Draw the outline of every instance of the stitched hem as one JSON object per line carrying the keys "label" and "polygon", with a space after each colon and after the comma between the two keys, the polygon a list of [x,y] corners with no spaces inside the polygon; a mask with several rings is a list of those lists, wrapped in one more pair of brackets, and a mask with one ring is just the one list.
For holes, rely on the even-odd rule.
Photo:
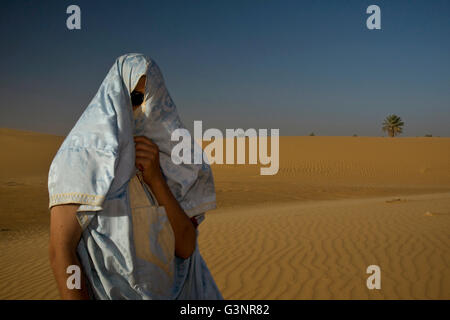
{"label": "stitched hem", "polygon": [[101,206],[105,198],[104,196],[100,195],[94,195],[72,192],[74,193],[69,193],[55,194],[50,196],[49,209],[53,206],[61,204],[76,203],[95,206]]}

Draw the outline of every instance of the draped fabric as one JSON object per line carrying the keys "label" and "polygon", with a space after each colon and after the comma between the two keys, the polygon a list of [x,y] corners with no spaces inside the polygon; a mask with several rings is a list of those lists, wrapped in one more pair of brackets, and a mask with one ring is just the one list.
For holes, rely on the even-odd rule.
{"label": "draped fabric", "polygon": [[[141,54],[128,54],[118,58],[103,81],[97,93],[63,142],[50,167],[48,181],[50,206],[72,203],[80,204],[77,215],[83,231],[77,252],[89,283],[92,298],[101,299],[222,299],[221,295],[197,247],[188,259],[182,259],[174,255],[172,248],[171,231],[164,208],[157,205],[144,184],[138,185],[135,164],[135,148],[133,135],[144,135],[157,144],[160,151],[160,165],[168,186],[187,215],[195,218],[198,224],[203,221],[205,212],[216,207],[213,176],[209,164],[174,164],[171,159],[171,152],[177,141],[171,141],[172,131],[184,128],[174,104],[165,86],[161,72],[155,62]],[[133,112],[130,96],[142,75],[146,75],[146,87],[143,105]],[[192,139],[192,159],[196,148]],[[144,232],[136,226],[147,226]],[[137,225],[136,221],[147,221]]]}

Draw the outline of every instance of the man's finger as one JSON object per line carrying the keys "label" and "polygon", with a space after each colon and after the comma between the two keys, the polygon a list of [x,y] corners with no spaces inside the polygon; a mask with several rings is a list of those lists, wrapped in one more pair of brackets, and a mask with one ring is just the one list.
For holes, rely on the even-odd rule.
{"label": "man's finger", "polygon": [[142,150],[137,150],[135,154],[136,154],[136,157],[140,157],[145,158],[151,160],[157,159],[156,158],[156,153],[152,152],[150,152]]}
{"label": "man's finger", "polygon": [[155,145],[156,147],[156,144],[150,139],[144,136],[135,136],[134,139],[135,142],[140,142],[144,143],[148,145]]}
{"label": "man's finger", "polygon": [[135,150],[143,150],[151,152],[153,152],[157,151],[157,148],[154,146],[142,143],[136,143]]}
{"label": "man's finger", "polygon": [[149,159],[148,158],[139,156],[140,157],[136,157],[135,163],[137,167],[141,169],[142,170],[143,168],[148,167],[149,161]]}

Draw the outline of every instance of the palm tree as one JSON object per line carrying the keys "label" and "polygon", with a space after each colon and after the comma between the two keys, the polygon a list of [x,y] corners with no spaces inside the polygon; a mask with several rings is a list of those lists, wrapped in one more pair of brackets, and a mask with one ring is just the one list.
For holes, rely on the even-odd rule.
{"label": "palm tree", "polygon": [[382,129],[385,133],[386,131],[390,137],[394,137],[397,135],[402,133],[404,124],[400,117],[394,114],[391,114],[385,118]]}

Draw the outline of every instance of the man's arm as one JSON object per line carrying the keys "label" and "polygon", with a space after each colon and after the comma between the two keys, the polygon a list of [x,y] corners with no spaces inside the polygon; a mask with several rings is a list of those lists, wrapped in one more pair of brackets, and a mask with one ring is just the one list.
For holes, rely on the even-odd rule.
{"label": "man's arm", "polygon": [[192,222],[181,207],[173,195],[161,173],[161,175],[153,176],[153,178],[145,182],[149,185],[157,200],[159,205],[165,208],[169,221],[174,231],[175,239],[175,252],[177,256],[185,259],[190,257],[195,249],[196,243],[196,231]]}
{"label": "man's arm", "polygon": [[156,144],[144,136],[135,137],[136,149],[136,165],[142,172],[145,183],[149,185],[157,200],[159,205],[164,207],[175,236],[175,254],[184,259],[189,258],[195,250],[197,233],[194,225],[176,200],[168,186],[162,174],[159,162],[159,150]]}
{"label": "man's arm", "polygon": [[[49,253],[50,263],[57,283],[61,298],[66,300],[89,299],[86,282],[81,265],[76,254],[77,246],[81,236],[82,231],[76,217],[76,213],[79,206],[78,204],[68,204],[55,206],[51,208]],[[67,279],[71,274],[66,273],[69,265],[76,265],[80,267],[81,281],[81,289],[69,289],[67,286]]]}

